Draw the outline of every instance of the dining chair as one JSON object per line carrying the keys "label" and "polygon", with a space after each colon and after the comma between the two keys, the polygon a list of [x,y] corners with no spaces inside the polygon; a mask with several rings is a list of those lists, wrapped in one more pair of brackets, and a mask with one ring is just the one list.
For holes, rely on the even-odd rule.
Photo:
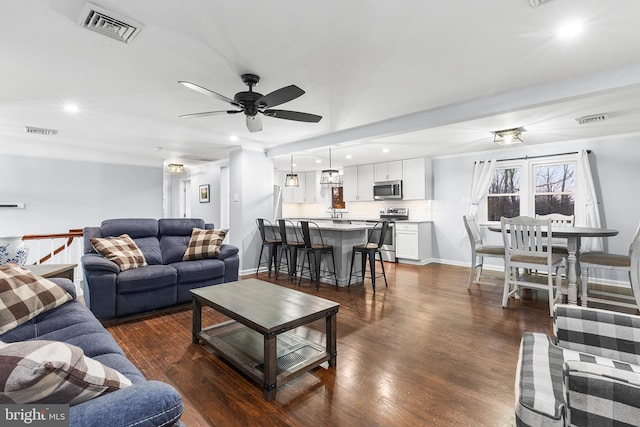
{"label": "dining chair", "polygon": [[[315,281],[316,287],[319,291],[319,285],[321,273],[325,273],[325,277],[330,276],[334,277],[336,287],[338,286],[335,268],[334,246],[325,244],[321,231],[317,223],[310,221],[299,221],[298,224],[302,231],[304,246],[302,249],[304,251],[304,255],[300,273],[298,286],[300,286],[305,270],[306,262],[308,265],[308,276],[311,281]],[[321,261],[322,255],[331,255],[331,260],[332,264],[330,270],[322,271],[321,266]],[[314,243],[311,234],[311,229],[315,230],[313,235],[317,235],[321,243]],[[313,260],[313,270],[312,267],[312,258]]]}
{"label": "dining chair", "polygon": [[[602,252],[587,252],[580,254],[579,258],[582,272],[581,301],[581,306],[587,306],[588,302],[592,302],[631,308],[638,310],[640,307],[640,276],[639,272],[640,264],[640,226],[639,226],[632,241],[627,255]],[[628,273],[629,277],[629,287],[632,293],[631,296],[595,289],[589,290],[589,273],[591,269],[602,269],[623,271]]]}
{"label": "dining chair", "polygon": [[[505,251],[505,275],[502,306],[506,307],[510,296],[519,295],[521,288],[529,288],[547,290],[548,294],[550,316],[552,315],[555,301],[553,277],[555,273],[557,293],[561,293],[561,276],[558,269],[562,266],[563,257],[552,251],[552,225],[551,220],[541,220],[526,216],[520,216],[513,218],[501,217],[501,225]],[[520,275],[519,268],[537,271],[543,271],[547,275],[529,274]]]}
{"label": "dining chair", "polygon": [[279,247],[280,255],[279,253],[275,276],[277,280],[281,268],[283,254],[286,259],[287,271],[290,281],[293,281],[296,276],[297,270],[297,256],[298,250],[304,248],[304,240],[298,227],[296,227],[292,221],[283,219],[278,219],[277,222],[281,240]]}
{"label": "dining chair", "polygon": [[[536,214],[536,219],[545,220],[550,220],[554,228],[559,227],[571,227],[575,226],[575,215],[566,215],[558,213],[552,213],[543,215]],[[552,249],[553,251],[562,255],[566,258],[568,255],[568,251],[565,239],[557,238],[552,238]]]}
{"label": "dining chair", "polygon": [[[504,281],[503,277],[483,276],[484,257],[492,257],[504,259],[505,253],[505,249],[503,245],[484,245],[479,226],[476,217],[471,215],[463,215],[463,221],[470,241],[471,251],[471,269],[468,284],[468,290],[473,284],[482,285],[490,285],[499,286],[502,284],[494,280]],[[493,279],[494,281],[483,280],[485,279]]]}
{"label": "dining chair", "polygon": [[[256,223],[261,237],[262,245],[260,251],[256,273],[257,276],[261,265],[268,264],[268,275],[271,276],[272,268],[277,265],[277,258],[278,246],[281,246],[282,241],[275,228],[269,220],[262,218],[257,218]],[[265,246],[267,249],[267,260],[263,262],[262,259]]]}
{"label": "dining chair", "polygon": [[389,221],[378,221],[371,230],[367,230],[368,239],[366,243],[352,246],[351,265],[348,286],[350,286],[352,277],[355,258],[356,254],[361,254],[361,269],[360,274],[364,283],[365,278],[367,258],[369,261],[370,276],[374,295],[375,293],[375,280],[377,276],[375,271],[376,259],[376,255],[378,255],[381,265],[382,276],[385,282],[385,287],[388,287],[384,264],[380,248],[382,247],[389,225]]}

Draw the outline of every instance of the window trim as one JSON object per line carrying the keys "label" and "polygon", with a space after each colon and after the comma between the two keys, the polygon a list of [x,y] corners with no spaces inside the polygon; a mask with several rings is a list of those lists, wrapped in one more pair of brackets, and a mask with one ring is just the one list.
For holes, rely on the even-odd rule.
{"label": "window trim", "polygon": [[[520,215],[535,216],[535,186],[535,166],[550,165],[568,163],[573,163],[575,176],[574,181],[574,196],[575,204],[578,204],[577,186],[580,184],[577,181],[578,153],[544,156],[532,158],[527,158],[499,161],[496,166],[496,170],[516,167],[520,167]],[[481,202],[478,209],[478,214],[479,222],[492,225],[499,224],[499,221],[488,221],[488,195]]]}

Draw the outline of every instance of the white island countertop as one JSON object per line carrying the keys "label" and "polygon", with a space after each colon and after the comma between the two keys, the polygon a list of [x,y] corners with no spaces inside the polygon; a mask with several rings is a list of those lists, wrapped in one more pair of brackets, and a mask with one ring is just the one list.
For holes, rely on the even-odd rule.
{"label": "white island countertop", "polygon": [[308,220],[317,224],[321,230],[346,231],[350,231],[365,230],[373,227],[375,219],[369,223],[363,220],[359,221],[343,219],[339,219],[335,221],[330,218],[317,219],[301,218],[289,219],[288,219],[297,225],[297,222],[301,220]]}

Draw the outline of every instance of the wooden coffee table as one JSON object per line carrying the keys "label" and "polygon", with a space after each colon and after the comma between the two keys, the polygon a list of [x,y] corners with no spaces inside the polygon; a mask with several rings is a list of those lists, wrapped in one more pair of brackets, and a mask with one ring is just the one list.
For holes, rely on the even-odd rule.
{"label": "wooden coffee table", "polygon": [[[256,279],[249,279],[190,290],[193,300],[193,317],[192,338],[194,343],[201,341],[214,349],[216,353],[263,386],[264,398],[269,401],[274,400],[278,387],[327,361],[330,367],[336,366],[336,317],[339,307],[338,303]],[[323,318],[326,319],[326,347],[310,342],[295,334],[293,329]],[[202,305],[208,306],[232,319],[232,320],[202,329]]]}

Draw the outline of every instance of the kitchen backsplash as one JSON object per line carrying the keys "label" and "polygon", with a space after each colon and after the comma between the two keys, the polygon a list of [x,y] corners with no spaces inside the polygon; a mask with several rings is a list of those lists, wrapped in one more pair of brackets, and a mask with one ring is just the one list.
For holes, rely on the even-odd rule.
{"label": "kitchen backsplash", "polygon": [[[400,207],[409,209],[409,219],[416,221],[432,221],[431,200],[417,200],[405,201],[399,200],[397,201],[380,201],[358,202],[346,202],[346,206],[343,212],[343,218],[346,219],[352,218],[357,219],[378,219],[380,210],[389,207]],[[285,203],[282,207],[282,215],[286,218],[321,218],[330,216],[330,209],[327,203]]]}

